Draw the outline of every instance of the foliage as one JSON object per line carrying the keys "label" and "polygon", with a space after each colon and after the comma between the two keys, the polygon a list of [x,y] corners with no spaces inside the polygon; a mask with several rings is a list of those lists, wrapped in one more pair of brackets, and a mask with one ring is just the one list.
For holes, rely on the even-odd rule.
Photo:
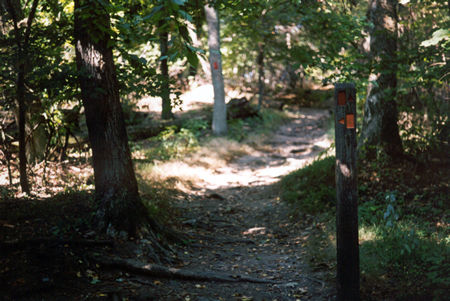
{"label": "foliage", "polygon": [[448,142],[449,131],[448,104],[444,99],[449,96],[448,83],[449,78],[448,67],[448,55],[450,48],[448,30],[450,19],[448,15],[448,9],[443,2],[427,1],[405,1],[399,8],[399,26],[400,30],[398,60],[399,72],[398,99],[399,109],[401,113],[400,130],[405,150],[412,155],[419,156],[427,152],[435,152],[445,147]]}
{"label": "foliage", "polygon": [[[384,211],[383,219],[378,218],[377,223],[367,224],[363,223],[361,227],[364,232],[373,233],[371,238],[361,244],[361,271],[364,279],[373,284],[379,282],[380,277],[387,274],[390,280],[398,283],[394,287],[387,284],[385,289],[393,291],[398,298],[406,299],[412,296],[431,296],[437,300],[442,299],[446,288],[450,282],[448,274],[450,270],[450,265],[445,262],[450,253],[450,244],[444,233],[434,232],[424,220],[417,221],[413,216],[401,216],[394,205],[395,199],[393,193],[387,193],[385,198],[386,202]],[[368,214],[374,214],[365,208],[368,204],[364,203],[360,208],[361,219],[375,219]],[[364,290],[375,294],[367,286]],[[403,289],[408,286],[408,290]]]}
{"label": "foliage", "polygon": [[243,141],[248,138],[250,138],[249,135],[263,135],[270,132],[275,128],[281,125],[286,120],[286,116],[282,112],[267,109],[261,110],[257,116],[244,119],[233,119],[229,121],[228,127],[228,137],[239,142]]}
{"label": "foliage", "polygon": [[202,134],[209,127],[206,121],[199,119],[192,119],[183,124],[181,128],[177,128],[177,126],[169,126],[157,136],[150,139],[153,143],[156,143],[156,147],[151,149],[146,153],[146,157],[152,160],[168,160],[174,158],[178,158],[196,149],[199,145],[199,139]]}
{"label": "foliage", "polygon": [[323,159],[317,160],[311,164],[288,175],[281,180],[281,198],[292,206],[294,213],[299,214],[314,214],[321,213],[334,208],[336,201],[335,178],[334,174],[335,166],[335,157],[331,156]]}
{"label": "foliage", "polygon": [[[382,157],[370,162],[359,160],[359,227],[362,298],[370,300],[393,298],[400,300],[408,300],[412,298],[430,298],[434,300],[445,300],[445,288],[450,284],[448,258],[450,254],[449,232],[445,225],[449,210],[445,205],[446,199],[446,183],[450,175],[444,166],[432,165],[425,169],[420,164],[416,165],[409,162],[389,163]],[[334,178],[334,158],[330,157],[318,162],[329,160],[328,166],[310,165],[283,178],[281,182],[281,193],[284,200],[292,204],[293,214],[304,213],[316,214],[312,222],[317,225],[309,236],[307,249],[311,263],[317,268],[324,265],[333,270],[335,266],[329,262],[335,262],[335,221],[333,207],[319,202],[320,194],[327,181],[319,179]],[[316,188],[313,183],[308,183],[310,178],[321,182],[322,187]]]}
{"label": "foliage", "polygon": [[245,124],[244,120],[240,119],[234,119],[229,121],[228,126],[228,137],[239,142],[239,141],[243,141],[246,136],[245,129]]}
{"label": "foliage", "polygon": [[[297,1],[261,1],[248,0],[235,3],[225,8],[224,20],[225,20],[223,45],[224,59],[224,71],[227,78],[242,84],[242,77],[245,84],[252,86],[251,81],[255,79],[257,75],[257,71],[255,69],[257,58],[260,53],[264,55],[264,64],[270,67],[266,69],[278,69],[271,72],[271,82],[275,84],[279,81],[275,77],[279,75],[284,69],[285,65],[290,65],[286,59],[289,54],[288,46],[286,43],[286,37],[291,27],[295,27],[298,17],[297,15],[299,7]],[[276,87],[272,84],[272,88]]]}
{"label": "foliage", "polygon": [[[178,64],[175,68],[183,68],[187,70],[197,67],[198,61],[197,55],[205,52],[193,46],[188,27],[193,20],[188,10],[187,1],[167,1],[155,0],[145,4],[140,2],[125,5],[120,2],[114,6],[113,23],[117,36],[116,46],[119,56],[118,73],[120,82],[122,86],[121,93],[125,96],[132,94],[136,98],[143,95],[162,96],[168,91],[162,91],[163,83],[167,79],[157,72],[158,66],[163,59],[173,64]],[[168,53],[162,57],[159,49],[159,35],[166,32],[169,34]],[[172,93],[177,97],[173,100],[177,105],[180,101],[179,96],[179,89],[175,88]],[[170,78],[170,86],[175,85],[175,79]]]}
{"label": "foliage", "polygon": [[159,145],[153,154],[147,154],[151,158],[157,158],[165,160],[178,157],[197,146],[198,145],[198,141],[193,133],[189,130],[185,128],[181,128],[178,132],[176,126],[169,126],[156,137],[152,139],[155,141],[159,141]]}

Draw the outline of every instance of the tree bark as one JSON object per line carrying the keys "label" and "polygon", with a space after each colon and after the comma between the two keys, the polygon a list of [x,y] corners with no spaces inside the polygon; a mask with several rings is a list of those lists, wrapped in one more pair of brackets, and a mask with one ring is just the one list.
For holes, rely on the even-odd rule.
{"label": "tree bark", "polygon": [[22,192],[29,194],[30,193],[30,189],[27,172],[26,142],[25,124],[26,108],[25,95],[24,91],[25,87],[24,84],[25,82],[23,66],[19,66],[19,69],[17,77],[16,89],[18,108],[18,114],[19,136],[19,165],[20,183]]}
{"label": "tree bark", "polygon": [[27,170],[26,141],[26,132],[25,130],[27,106],[25,96],[25,87],[26,67],[28,63],[28,51],[29,39],[31,32],[31,28],[39,0],[34,0],[28,17],[24,33],[22,35],[19,24],[23,17],[23,13],[20,7],[20,2],[18,1],[7,0],[6,5],[9,13],[13,22],[14,29],[17,48],[17,70],[16,93],[16,98],[18,109],[19,144],[19,165],[20,183],[22,192],[29,194],[30,192],[30,187],[28,179]]}
{"label": "tree bark", "polygon": [[370,55],[372,60],[375,65],[374,71],[370,76],[367,96],[364,109],[364,120],[360,143],[360,147],[363,146],[369,155],[373,154],[373,146],[380,146],[388,156],[393,157],[400,156],[403,152],[401,140],[399,135],[397,106],[396,101],[397,78],[396,74],[397,70],[396,54],[397,48],[397,1],[393,0],[371,0],[369,3],[369,19],[374,25],[370,30]]}
{"label": "tree bark", "polygon": [[104,1],[88,0],[75,0],[75,18],[74,31],[77,67],[79,71],[79,81],[81,89],[81,96],[85,110],[86,119],[93,156],[93,162],[95,181],[96,198],[99,203],[96,215],[96,220],[100,229],[113,236],[118,234],[132,236],[137,235],[148,218],[145,208],[140,199],[137,182],[133,168],[119,95],[110,36],[107,31],[110,27],[110,19],[106,8],[101,6]]}
{"label": "tree bark", "polygon": [[[171,102],[170,95],[170,83],[167,54],[168,56],[168,42],[169,34],[166,29],[163,29],[159,36],[160,36],[160,50],[162,59],[160,64],[160,68],[162,77],[162,85],[161,89],[162,93],[161,95],[162,99],[162,119],[172,119],[173,117]],[[164,22],[160,22],[160,27],[164,26]]]}
{"label": "tree bark", "polygon": [[263,103],[264,93],[264,83],[265,79],[264,74],[264,43],[260,43],[258,50],[257,62],[258,70],[258,111],[260,111],[262,107]]}
{"label": "tree bark", "polygon": [[204,6],[208,29],[209,60],[210,61],[212,82],[214,90],[214,102],[212,126],[213,133],[216,135],[225,135],[227,132],[227,124],[225,98],[224,85],[224,81],[222,73],[222,63],[220,49],[220,29],[218,13],[214,7],[207,5]]}

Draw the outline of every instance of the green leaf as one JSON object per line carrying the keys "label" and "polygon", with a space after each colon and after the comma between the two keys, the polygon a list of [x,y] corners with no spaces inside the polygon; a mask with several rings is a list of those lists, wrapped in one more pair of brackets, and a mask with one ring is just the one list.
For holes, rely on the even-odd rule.
{"label": "green leaf", "polygon": [[188,30],[186,26],[180,26],[179,28],[179,32],[181,36],[184,40],[184,41],[191,42],[190,36],[189,35]]}
{"label": "green leaf", "polygon": [[185,4],[186,0],[172,0],[173,3],[181,6]]}
{"label": "green leaf", "polygon": [[186,12],[182,10],[178,10],[178,13],[185,19],[190,22],[193,22],[193,20],[191,16]]}
{"label": "green leaf", "polygon": [[188,50],[186,53],[186,56],[188,61],[191,66],[196,67],[197,67],[199,61],[197,55],[193,52]]}
{"label": "green leaf", "polygon": [[163,5],[159,5],[159,6],[154,7],[151,12],[147,15],[143,17],[143,20],[147,20],[150,19],[158,12],[163,8]]}
{"label": "green leaf", "polygon": [[408,244],[404,244],[404,246],[406,250],[408,253],[409,254],[411,254],[412,251]]}
{"label": "green leaf", "polygon": [[186,44],[187,47],[194,52],[200,53],[203,54],[206,52],[204,50],[193,46],[189,44]]}

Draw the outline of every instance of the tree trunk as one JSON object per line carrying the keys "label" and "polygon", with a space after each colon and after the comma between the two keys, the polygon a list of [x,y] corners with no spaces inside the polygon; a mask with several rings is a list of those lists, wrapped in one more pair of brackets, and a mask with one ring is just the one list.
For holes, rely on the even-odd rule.
{"label": "tree trunk", "polygon": [[208,28],[208,34],[209,56],[211,71],[212,82],[214,90],[214,102],[212,126],[213,133],[216,135],[223,135],[227,133],[227,120],[225,100],[224,83],[222,72],[222,65],[220,49],[220,30],[218,14],[215,8],[205,4],[205,12]]}
{"label": "tree trunk", "polygon": [[137,182],[133,168],[119,95],[112,50],[110,36],[106,30],[110,28],[109,15],[106,8],[102,6],[101,2],[94,0],[75,0],[75,19],[74,30],[77,67],[79,71],[79,81],[81,89],[81,96],[85,110],[86,119],[93,156],[93,162],[95,181],[96,198],[99,203],[96,215],[96,220],[100,229],[113,236],[120,234],[135,236],[148,219],[145,208],[140,199]]}
{"label": "tree trunk", "polygon": [[386,154],[393,158],[403,153],[401,140],[399,134],[398,123],[398,115],[396,101],[396,97],[397,79],[396,75],[397,69],[396,54],[397,48],[397,1],[393,0],[371,0],[369,4],[369,19],[374,25],[370,30],[370,55],[372,60],[375,64],[375,70],[370,76],[367,96],[364,109],[364,119],[362,132],[361,136],[360,147],[363,146],[369,155],[374,154],[373,150],[373,146],[380,146]]}
{"label": "tree trunk", "polygon": [[[161,89],[162,93],[161,95],[162,99],[162,119],[172,119],[173,117],[171,102],[170,95],[170,82],[168,66],[168,61],[167,57],[168,53],[168,40],[169,34],[165,28],[160,34],[160,50],[162,59],[160,64],[160,68],[162,77],[162,85]],[[164,26],[164,22],[160,22],[160,27]]]}
{"label": "tree trunk", "polygon": [[264,80],[265,82],[264,73],[264,43],[261,43],[258,48],[257,64],[258,68],[258,111],[260,111],[262,107],[263,103],[264,93]]}
{"label": "tree trunk", "polygon": [[18,114],[19,136],[19,165],[20,183],[22,192],[29,194],[30,190],[29,184],[27,176],[27,167],[26,146],[25,119],[26,113],[25,115],[26,110],[25,95],[24,91],[25,87],[24,68],[23,64],[19,65],[19,69],[17,77],[16,89],[18,108]]}
{"label": "tree trunk", "polygon": [[27,20],[25,32],[22,34],[19,28],[19,22],[21,22],[23,18],[23,12],[18,1],[7,0],[6,6],[13,22],[16,42],[17,46],[17,70],[16,93],[16,98],[18,109],[19,144],[19,165],[20,183],[22,192],[29,194],[30,192],[30,187],[27,175],[26,139],[26,133],[25,129],[26,119],[26,112],[25,85],[26,67],[28,63],[28,48],[32,22],[33,22],[38,3],[38,0],[34,0],[29,14]]}

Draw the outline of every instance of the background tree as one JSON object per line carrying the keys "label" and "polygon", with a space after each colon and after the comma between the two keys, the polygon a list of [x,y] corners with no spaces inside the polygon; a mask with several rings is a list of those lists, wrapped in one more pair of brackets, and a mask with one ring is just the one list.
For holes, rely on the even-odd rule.
{"label": "background tree", "polygon": [[168,61],[168,51],[169,33],[167,29],[168,26],[163,19],[159,24],[159,28],[161,59],[160,66],[162,78],[162,87],[161,85],[162,93],[162,119],[169,119],[173,118],[172,108],[170,94],[170,83]]}
{"label": "background tree", "polygon": [[[191,9],[186,0],[175,0],[165,1],[157,0],[149,3],[133,6],[132,12],[124,13],[117,25],[120,32],[118,47],[124,60],[129,62],[120,67],[120,74],[127,74],[123,79],[123,84],[129,83],[129,78],[135,76],[135,86],[123,91],[126,97],[132,89],[136,96],[145,95],[158,96],[162,98],[162,119],[173,119],[172,109],[180,103],[179,95],[184,86],[174,90],[176,79],[187,75],[191,69],[196,69],[198,62],[197,53],[201,50],[192,46],[192,40],[189,34],[188,26],[192,25],[193,19],[189,13]],[[155,56],[155,41],[159,41],[159,55]],[[130,65],[135,72],[130,73]],[[159,65],[160,72],[156,74]],[[172,65],[177,66],[171,70]]]}
{"label": "background tree", "polygon": [[[22,1],[2,1],[3,12],[7,12],[7,7],[13,7],[15,16],[19,21],[18,31],[14,29],[14,21],[10,13],[2,15],[4,34],[0,36],[0,86],[2,107],[13,113],[18,121],[19,110],[17,104],[18,88],[16,75],[19,65],[25,71],[23,91],[26,106],[25,111],[24,126],[25,154],[26,162],[32,166],[44,159],[45,163],[49,156],[57,150],[64,132],[61,104],[67,104],[75,99],[76,86],[74,82],[74,63],[69,54],[71,50],[66,42],[72,37],[73,27],[70,23],[70,12],[67,8],[67,3],[63,4],[53,0],[41,0],[36,6],[33,19],[25,18],[31,13],[34,2],[27,2],[28,6],[21,6]],[[26,56],[19,56],[19,52],[25,45]],[[18,48],[16,32],[18,33],[21,44]],[[24,37],[28,31],[28,42],[24,43]],[[27,20],[31,21],[29,28]],[[8,2],[13,6],[8,6]]]}
{"label": "background tree", "polygon": [[19,160],[20,182],[22,191],[28,194],[30,193],[30,188],[27,175],[26,141],[26,133],[25,131],[27,106],[25,88],[25,82],[29,63],[28,59],[29,51],[29,43],[31,31],[31,27],[34,19],[39,0],[34,0],[27,18],[25,29],[24,31],[20,23],[23,19],[23,12],[19,1],[10,0],[6,0],[7,8],[13,24],[17,49],[16,56],[17,79],[16,82],[16,96],[18,112],[19,142]]}
{"label": "background tree", "polygon": [[209,60],[210,61],[212,82],[214,89],[214,103],[212,123],[212,129],[214,134],[219,135],[224,135],[227,131],[227,123],[225,99],[224,83],[222,71],[222,62],[220,48],[220,27],[218,14],[216,9],[211,4],[207,4],[204,6],[208,29]]}
{"label": "background tree", "polygon": [[369,20],[374,24],[370,29],[370,55],[375,68],[369,78],[369,83],[367,96],[364,108],[364,120],[363,127],[360,139],[362,145],[367,149],[371,146],[381,146],[385,153],[391,157],[395,157],[402,154],[402,143],[399,135],[398,120],[398,114],[396,100],[397,92],[397,32],[398,28],[397,23],[397,1],[391,0],[374,0],[369,2]]}

